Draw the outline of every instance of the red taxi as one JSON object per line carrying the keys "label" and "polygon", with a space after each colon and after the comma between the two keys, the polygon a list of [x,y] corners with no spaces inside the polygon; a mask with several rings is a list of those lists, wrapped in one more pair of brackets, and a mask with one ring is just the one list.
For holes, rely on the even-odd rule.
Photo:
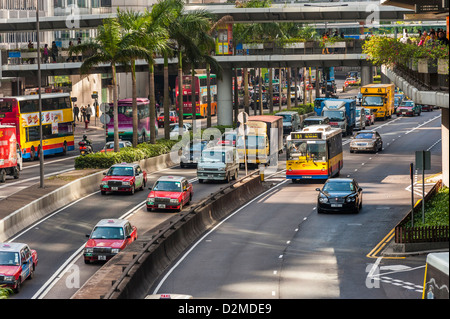
{"label": "red taxi", "polygon": [[37,252],[35,250],[31,250],[27,244],[19,243],[0,243],[0,286],[5,286],[13,289],[15,293],[19,292],[22,284],[27,279],[32,279],[38,260]]}
{"label": "red taxi", "polygon": [[356,78],[347,78],[344,84],[345,86],[346,87],[350,85],[351,84],[356,84],[357,82]]}
{"label": "red taxi", "polygon": [[[174,123],[178,123],[179,122],[179,118],[177,112],[175,111],[169,111],[169,122],[170,124]],[[161,113],[160,113],[157,119],[158,125],[158,127],[164,127],[164,112],[163,112]]]}
{"label": "red taxi", "polygon": [[129,221],[124,219],[102,219],[96,225],[90,235],[86,235],[89,239],[85,245],[83,254],[85,263],[89,264],[89,263],[97,261],[106,261],[110,259],[130,244],[137,239],[137,231],[136,227],[131,225]]}
{"label": "red taxi", "polygon": [[[273,92],[273,105],[279,105],[280,101],[280,93],[278,92]],[[287,98],[285,93],[281,93],[281,104],[284,105],[287,103]]]}
{"label": "red taxi", "polygon": [[237,134],[238,133],[234,131],[231,131],[223,133],[221,138],[217,143],[217,145],[230,146],[236,146]]}
{"label": "red taxi", "polygon": [[155,183],[148,196],[146,205],[148,211],[152,211],[154,209],[172,209],[181,211],[184,205],[188,205],[192,199],[193,193],[193,186],[185,177],[175,176],[166,176],[164,177],[160,177]]}
{"label": "red taxi", "polygon": [[105,177],[101,180],[100,188],[101,194],[104,195],[108,192],[128,192],[133,195],[136,189],[143,190],[146,185],[147,177],[147,172],[141,169],[141,167],[137,164],[122,163],[120,164],[116,164],[110,167],[108,171],[104,173]]}

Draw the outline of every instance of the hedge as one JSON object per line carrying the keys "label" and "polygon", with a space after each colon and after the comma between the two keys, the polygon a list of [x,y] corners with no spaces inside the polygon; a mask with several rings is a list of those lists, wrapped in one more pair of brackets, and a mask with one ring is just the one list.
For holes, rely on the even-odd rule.
{"label": "hedge", "polygon": [[[169,153],[174,145],[181,141],[181,137],[177,140],[169,140],[161,139],[157,140],[155,144],[145,143],[138,144],[136,148],[130,147],[121,148],[119,152],[99,152],[77,157],[75,159],[75,169],[106,169],[115,164],[125,162],[130,163],[141,160]],[[232,129],[232,126],[215,126],[223,135],[226,129]],[[190,135],[190,140],[193,140],[193,134],[191,130]],[[201,130],[202,134],[205,130]]]}

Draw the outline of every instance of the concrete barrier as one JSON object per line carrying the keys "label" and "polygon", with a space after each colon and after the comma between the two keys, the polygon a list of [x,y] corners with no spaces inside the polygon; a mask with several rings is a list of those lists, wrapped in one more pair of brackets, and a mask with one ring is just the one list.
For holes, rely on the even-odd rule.
{"label": "concrete barrier", "polygon": [[[0,221],[0,242],[5,241],[18,232],[31,225],[40,219],[57,210],[99,189],[100,182],[103,177],[103,170],[93,174],[73,181],[62,187],[61,187],[17,210]],[[175,165],[171,160],[170,154],[166,154],[140,161],[139,162],[142,168],[149,172],[153,172]]]}
{"label": "concrete barrier", "polygon": [[[184,219],[180,222],[172,223],[168,222],[171,226],[168,231],[163,233],[163,238],[153,245],[149,242],[154,240],[154,235],[147,235],[148,244],[144,244],[145,240],[141,239],[133,243],[125,250],[117,255],[108,262],[81,287],[72,299],[143,299],[150,288],[167,267],[178,258],[183,251],[208,230],[229,214],[260,194],[265,190],[259,175],[246,179],[233,185],[236,187],[224,189],[223,194],[217,194],[214,200],[206,200],[199,204],[193,213],[183,215]],[[123,273],[126,269],[123,260],[134,260],[126,267],[130,267],[128,273]],[[118,272],[122,275],[117,276]]]}

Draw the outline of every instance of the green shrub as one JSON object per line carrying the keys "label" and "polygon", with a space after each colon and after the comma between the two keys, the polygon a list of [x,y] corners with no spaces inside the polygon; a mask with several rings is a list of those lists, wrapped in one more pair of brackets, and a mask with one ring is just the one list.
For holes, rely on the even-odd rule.
{"label": "green shrub", "polygon": [[[422,211],[420,208],[414,215],[414,227],[441,226],[449,226],[449,187],[444,187],[425,204],[425,223],[423,223],[422,218]],[[405,227],[411,227],[410,221]]]}
{"label": "green shrub", "polygon": [[129,163],[169,153],[173,145],[174,145],[179,141],[175,140],[166,140],[160,139],[155,144],[145,143],[139,144],[136,148],[128,147],[120,149],[120,152],[94,153],[83,156],[78,156],[75,160],[75,169],[85,169],[89,168],[100,169],[105,169],[115,164],[125,162]]}

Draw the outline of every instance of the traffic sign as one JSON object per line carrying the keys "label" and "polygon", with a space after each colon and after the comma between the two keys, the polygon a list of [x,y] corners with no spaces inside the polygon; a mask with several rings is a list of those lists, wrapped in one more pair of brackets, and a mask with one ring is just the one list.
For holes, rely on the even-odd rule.
{"label": "traffic sign", "polygon": [[103,103],[100,105],[100,109],[102,113],[104,113],[109,112],[110,108],[110,107],[108,103]]}
{"label": "traffic sign", "polygon": [[106,124],[110,123],[111,118],[110,117],[109,115],[104,113],[104,115],[103,113],[100,117],[100,121],[102,124]]}

